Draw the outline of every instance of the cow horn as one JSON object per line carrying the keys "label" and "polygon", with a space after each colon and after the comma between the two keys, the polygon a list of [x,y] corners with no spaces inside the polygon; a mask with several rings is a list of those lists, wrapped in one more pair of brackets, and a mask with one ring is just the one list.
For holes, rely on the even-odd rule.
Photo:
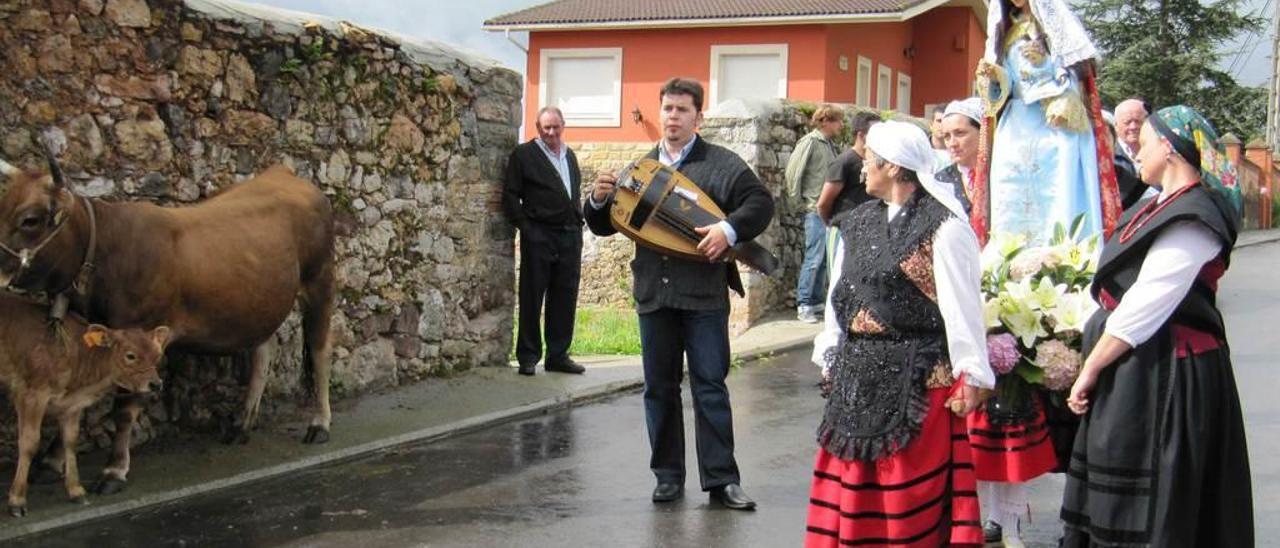
{"label": "cow horn", "polygon": [[56,187],[61,188],[65,186],[65,177],[62,169],[56,158],[56,156],[47,141],[41,139],[41,143],[45,155],[48,162],[51,176]]}
{"label": "cow horn", "polygon": [[18,174],[20,170],[8,163],[2,159],[0,159],[0,175],[8,176],[12,176]]}

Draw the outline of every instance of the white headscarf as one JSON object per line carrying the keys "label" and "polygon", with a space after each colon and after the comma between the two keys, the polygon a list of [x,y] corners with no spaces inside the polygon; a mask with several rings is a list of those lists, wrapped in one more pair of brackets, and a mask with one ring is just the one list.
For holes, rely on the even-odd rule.
{"label": "white headscarf", "polygon": [[[1028,0],[1028,6],[1034,16],[1038,21],[1048,40],[1048,47],[1053,56],[1059,59],[1063,67],[1068,67],[1085,60],[1099,58],[1097,50],[1083,25],[1064,0]],[[998,58],[997,50],[1002,46],[996,42],[1004,15],[1002,1],[992,0],[988,6],[987,31],[985,59],[994,64]]]}
{"label": "white headscarf", "polygon": [[951,185],[938,182],[934,176],[935,155],[927,135],[917,126],[906,122],[892,121],[885,121],[871,126],[865,144],[879,157],[895,165],[914,171],[922,187],[934,198],[963,220],[967,220],[967,215],[955,195]]}
{"label": "white headscarf", "polygon": [[950,102],[947,106],[944,112],[944,117],[954,114],[959,114],[967,117],[980,124],[982,120],[983,110],[981,99],[977,97],[970,97],[965,99]]}

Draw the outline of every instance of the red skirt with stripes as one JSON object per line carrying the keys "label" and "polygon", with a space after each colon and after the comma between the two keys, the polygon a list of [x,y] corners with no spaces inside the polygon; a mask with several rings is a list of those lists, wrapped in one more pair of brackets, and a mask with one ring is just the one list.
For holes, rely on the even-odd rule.
{"label": "red skirt with stripes", "polygon": [[821,447],[818,451],[811,491],[805,546],[809,548],[844,546],[982,546],[983,538],[971,452],[963,418],[957,417],[944,406],[950,388],[928,390],[930,409],[919,435],[905,447],[889,457],[873,462],[840,460]]}
{"label": "red skirt with stripes", "polygon": [[982,481],[1015,482],[1025,482],[1054,470],[1057,464],[1057,458],[1050,437],[1040,395],[1034,394],[1037,399],[1035,418],[1025,423],[1010,425],[992,425],[984,404],[967,417],[969,441],[972,448],[977,478]]}

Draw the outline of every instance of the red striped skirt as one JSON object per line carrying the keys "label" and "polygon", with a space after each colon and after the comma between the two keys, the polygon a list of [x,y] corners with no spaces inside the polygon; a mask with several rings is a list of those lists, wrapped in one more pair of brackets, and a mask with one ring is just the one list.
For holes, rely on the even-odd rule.
{"label": "red striped skirt", "polygon": [[969,441],[972,448],[977,478],[982,481],[1015,482],[1026,482],[1055,469],[1057,460],[1042,406],[1037,406],[1035,417],[1028,423],[1013,425],[991,425],[985,406],[979,406],[967,419]]}
{"label": "red striped skirt", "polygon": [[928,547],[982,545],[983,537],[971,453],[963,419],[952,414],[944,405],[950,388],[928,390],[930,409],[919,435],[904,448],[891,456],[874,462],[844,461],[820,448],[817,455],[807,522],[805,547],[864,546],[896,545]]}

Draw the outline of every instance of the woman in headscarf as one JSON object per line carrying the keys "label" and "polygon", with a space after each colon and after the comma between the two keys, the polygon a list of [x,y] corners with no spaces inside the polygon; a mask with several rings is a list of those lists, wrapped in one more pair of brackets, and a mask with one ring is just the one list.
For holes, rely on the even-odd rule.
{"label": "woman in headscarf", "polygon": [[[1006,548],[1018,548],[1023,546],[1020,536],[1020,515],[1027,510],[1028,499],[1027,482],[1054,470],[1058,462],[1046,421],[1045,400],[1037,389],[1020,400],[1002,400],[997,396],[988,400],[967,417],[968,436],[972,447],[980,501],[987,518],[983,525],[985,542],[1002,542]],[[954,160],[953,164],[936,174],[939,181],[951,183],[964,204],[971,191],[978,146],[979,123],[982,115],[980,102],[976,97],[948,104],[943,122],[944,141]],[[1004,382],[1007,377],[998,378],[997,383]]]}
{"label": "woman in headscarf", "polygon": [[891,121],[872,126],[868,134],[864,170],[867,192],[877,198],[833,219],[841,235],[834,258],[825,329],[815,342],[815,360],[821,367],[830,392],[818,434],[819,447],[811,491],[806,547],[858,544],[890,544],[920,546],[981,545],[983,541],[969,446],[963,417],[979,404],[979,388],[992,388],[995,378],[987,362],[981,307],[979,253],[976,239],[951,188],[933,179],[935,156],[926,133],[912,124]]}
{"label": "woman in headscarf", "polygon": [[1092,72],[1096,49],[1081,24],[1063,0],[998,0],[990,4],[986,53],[977,70],[978,88],[988,116],[998,116],[987,164],[979,169],[973,216],[979,239],[985,242],[988,231],[1025,234],[1033,246],[1047,244],[1054,233],[1054,223],[1068,224],[1083,214],[1083,235],[1093,235],[1111,227],[1121,211],[1110,147],[1105,138]]}
{"label": "woman in headscarf", "polygon": [[1141,129],[1138,163],[1142,180],[1160,190],[1159,196],[1141,201],[1126,213],[1103,249],[1092,291],[1101,308],[1085,327],[1085,364],[1068,397],[1068,406],[1083,417],[1075,439],[1061,513],[1067,527],[1063,546],[1194,546],[1249,547],[1254,545],[1250,477],[1243,419],[1222,318],[1214,303],[1218,281],[1228,266],[1239,223],[1239,203],[1234,172],[1210,124],[1192,108],[1177,106],[1159,110]]}

